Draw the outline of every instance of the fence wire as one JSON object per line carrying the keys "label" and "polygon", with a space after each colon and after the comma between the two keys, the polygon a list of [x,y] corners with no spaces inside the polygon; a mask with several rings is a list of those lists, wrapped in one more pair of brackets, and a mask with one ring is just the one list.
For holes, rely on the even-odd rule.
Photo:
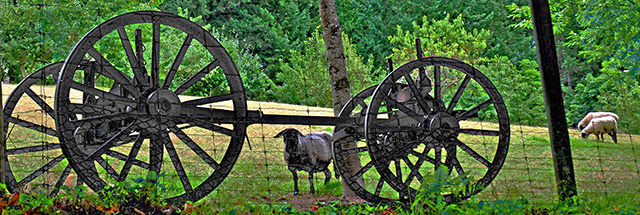
{"label": "fence wire", "polygon": [[[249,201],[259,202],[264,201],[296,202],[295,199],[310,199],[314,201],[337,199],[341,192],[341,185],[331,164],[329,168],[334,176],[328,186],[323,186],[324,174],[315,174],[314,181],[318,195],[307,195],[309,188],[307,172],[299,172],[300,197],[293,197],[293,180],[283,156],[284,144],[281,138],[273,138],[277,133],[287,128],[295,128],[304,133],[323,131],[332,132],[333,127],[326,126],[255,124],[248,127],[244,146],[233,169],[224,182],[207,197],[208,201],[233,204]],[[572,152],[578,191],[581,196],[595,197],[622,195],[637,198],[637,193],[640,192],[639,135],[622,133],[618,134],[618,144],[614,143],[610,137],[605,136],[604,141],[597,140],[591,135],[586,141],[579,137],[579,131],[571,127],[570,132]],[[511,125],[511,138],[509,150],[506,160],[499,174],[488,187],[478,194],[477,198],[492,200],[523,197],[534,200],[552,200],[558,198],[547,128]],[[7,148],[9,152],[8,159],[11,170],[21,190],[26,192],[49,191],[58,183],[74,187],[76,178],[74,173],[65,174],[66,161],[60,149],[18,153],[14,150],[28,145],[46,147],[59,144],[56,137],[22,127],[14,123],[8,123]],[[210,167],[205,163],[185,144],[178,144],[180,138],[170,134],[182,163],[191,178],[192,186],[196,187],[200,183],[205,183],[210,174]],[[266,114],[314,116],[334,116],[331,109],[261,102],[248,102],[249,109],[261,111]],[[21,99],[11,114],[12,118],[24,120],[43,127],[55,128],[55,122],[40,105],[35,104],[31,99]],[[215,133],[190,130],[189,136],[197,142],[214,159],[222,158],[228,145],[228,138]],[[174,194],[184,191],[171,160],[165,151],[163,169],[163,183],[174,190]],[[53,108],[53,98],[54,86],[32,86],[33,91]],[[124,161],[116,156],[105,156],[105,160],[115,169],[121,169]],[[133,179],[145,176],[144,169],[133,169],[129,178]],[[15,85],[3,84],[3,100],[7,98]],[[130,152],[131,146],[124,145],[116,151],[127,156]],[[486,145],[477,147],[477,151],[491,151],[491,146]],[[142,162],[147,162],[149,158],[144,156],[138,156]],[[470,166],[467,171],[483,171]],[[143,146],[140,155],[149,154]],[[622,132],[627,129],[619,128]]]}

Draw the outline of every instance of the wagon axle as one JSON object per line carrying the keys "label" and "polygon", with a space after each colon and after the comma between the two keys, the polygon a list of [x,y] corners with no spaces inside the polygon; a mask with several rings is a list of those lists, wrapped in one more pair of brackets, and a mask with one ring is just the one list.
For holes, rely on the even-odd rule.
{"label": "wagon axle", "polygon": [[[10,191],[17,192],[23,185],[33,183],[36,179],[49,180],[44,175],[65,164],[50,183],[50,194],[55,195],[73,170],[89,188],[97,191],[133,175],[152,171],[159,172],[168,168],[179,179],[182,189],[166,201],[176,203],[199,200],[217,188],[228,175],[238,158],[247,135],[247,127],[252,124],[285,124],[334,126],[334,164],[348,186],[363,199],[376,203],[410,202],[426,176],[444,164],[454,174],[466,177],[471,171],[480,175],[471,187],[486,187],[496,176],[505,160],[509,142],[509,119],[502,97],[485,75],[472,66],[457,60],[440,57],[421,58],[407,63],[391,72],[380,84],[365,89],[348,102],[337,117],[266,114],[258,110],[249,110],[242,81],[233,61],[219,41],[197,24],[177,15],[154,11],[138,11],[117,16],[95,27],[78,42],[65,61],[46,66],[23,80],[10,95],[4,107],[5,139],[13,140],[7,129],[35,131],[50,139],[44,144],[17,143],[7,144],[7,185]],[[17,176],[11,169],[13,160],[33,159],[32,153],[58,153],[44,165],[33,168],[27,176]],[[187,91],[205,81],[212,74],[222,75],[225,88],[208,96],[186,99]],[[21,118],[14,110],[18,103],[34,102],[55,125],[32,122]],[[36,94],[30,87],[47,78],[57,80],[54,102]],[[183,36],[181,44],[174,44],[175,38],[164,39],[162,33],[176,31]],[[443,192],[448,201],[469,197],[482,189],[467,191],[462,197]],[[191,54],[207,62],[202,64],[186,65],[185,56]],[[121,51],[123,57],[104,54],[104,46]],[[145,47],[145,36],[151,37],[151,46]],[[178,47],[166,53],[161,47]],[[217,108],[216,104],[226,104],[225,108]],[[193,154],[186,162],[185,154]],[[170,64],[165,70],[159,65]],[[145,55],[150,55],[150,61],[145,60]],[[129,34],[133,35],[134,48]],[[206,145],[215,145],[209,150]]]}

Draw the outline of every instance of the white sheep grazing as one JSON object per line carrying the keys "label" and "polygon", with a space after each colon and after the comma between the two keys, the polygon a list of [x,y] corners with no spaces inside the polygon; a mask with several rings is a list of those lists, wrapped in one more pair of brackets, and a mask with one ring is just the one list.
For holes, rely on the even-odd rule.
{"label": "white sheep grazing", "polygon": [[[328,168],[328,166],[332,161],[333,157],[332,148],[332,144],[333,138],[331,133],[325,132],[309,133],[311,134],[304,135],[299,131],[292,128],[288,128],[277,134],[274,138],[284,137],[283,138],[285,145],[284,154],[284,158],[293,177],[294,183],[294,196],[299,193],[297,178],[298,180],[297,171],[305,171],[309,173],[310,191],[310,195],[315,192],[313,181],[313,174],[319,172],[324,172],[325,176],[325,186],[331,178],[331,172]],[[338,177],[338,173],[336,171],[336,177]]]}
{"label": "white sheep grazing", "polygon": [[582,138],[587,138],[591,134],[595,134],[598,139],[602,139],[604,142],[603,135],[606,133],[610,135],[615,143],[617,143],[617,121],[615,117],[609,116],[602,117],[596,118],[591,119],[590,123],[581,131]]}
{"label": "white sheep grazing", "polygon": [[589,123],[593,118],[597,118],[606,116],[610,116],[614,118],[616,121],[616,123],[619,119],[618,115],[614,113],[608,112],[589,112],[578,124],[578,128],[581,130],[583,130]]}

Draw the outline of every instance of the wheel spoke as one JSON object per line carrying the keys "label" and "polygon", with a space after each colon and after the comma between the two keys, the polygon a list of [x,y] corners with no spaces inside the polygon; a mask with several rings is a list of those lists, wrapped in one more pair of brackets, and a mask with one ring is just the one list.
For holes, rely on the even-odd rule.
{"label": "wheel spoke", "polygon": [[212,71],[219,66],[220,62],[216,59],[201,70],[197,73],[192,76],[175,90],[176,95],[180,95],[181,94],[188,89],[202,78],[211,71]]}
{"label": "wheel spoke", "polygon": [[[130,156],[128,156],[119,152],[111,150],[107,150],[105,153],[105,155],[107,155],[116,159],[123,161],[128,161]],[[132,164],[130,165],[135,165],[144,169],[149,169],[149,163],[145,162],[135,158],[135,156],[133,156],[130,163]],[[126,177],[127,176],[123,177],[126,178]],[[140,148],[139,146],[138,149]]]}
{"label": "wheel spoke", "polygon": [[32,153],[46,151],[56,150],[61,148],[61,144],[45,144],[47,145],[43,145],[24,147],[8,149],[5,151],[6,155],[15,155],[19,154]]}
{"label": "wheel spoke", "polygon": [[117,108],[112,106],[103,105],[87,104],[68,103],[67,106],[70,111],[71,111],[75,114],[81,114],[85,116],[94,115],[97,113],[116,113],[122,111]]}
{"label": "wheel spoke", "polygon": [[492,136],[499,136],[501,132],[501,131],[494,130],[490,130],[472,129],[459,129],[460,133],[462,133],[472,135]]}
{"label": "wheel spoke", "polygon": [[392,120],[378,120],[377,125],[375,126],[369,126],[370,133],[375,134],[383,134],[389,132],[403,132],[414,131],[418,132],[429,131],[429,129],[427,128],[416,127],[406,126],[399,126],[398,119],[394,119]]}
{"label": "wheel spoke", "polygon": [[128,58],[128,60],[133,71],[136,81],[142,85],[146,85],[147,82],[145,77],[145,73],[141,67],[138,62],[138,59],[134,52],[127,34],[123,26],[118,28],[117,27],[117,31],[121,40],[123,47]]}
{"label": "wheel spoke", "polygon": [[442,159],[442,148],[440,147],[435,147],[434,150],[434,157],[435,161],[434,166],[434,171],[438,171],[437,170],[440,166]]}
{"label": "wheel spoke", "polygon": [[130,113],[122,112],[123,113],[106,114],[104,115],[88,117],[83,119],[71,121],[69,122],[73,123],[74,127],[79,127],[88,124],[95,126],[99,125],[103,123],[107,123],[126,120],[129,119],[136,117]]}
{"label": "wheel spoke", "polygon": [[95,161],[98,162],[99,165],[103,167],[102,168],[106,170],[109,175],[115,180],[118,180],[119,176],[114,167],[112,167],[105,159],[100,156],[98,157],[96,157]]}
{"label": "wheel spoke", "polygon": [[460,121],[462,121],[467,119],[474,115],[475,115],[481,110],[487,107],[492,104],[493,104],[491,99],[489,99],[484,102],[469,110],[468,110],[457,116],[455,117]]}
{"label": "wheel spoke", "polygon": [[139,97],[141,93],[136,87],[132,85],[129,78],[123,73],[117,69],[109,62],[94,48],[90,47],[88,51],[89,55],[93,57],[96,61],[100,67],[105,68],[104,70],[100,69],[97,70],[99,73],[115,81],[126,89],[130,93],[135,97]]}
{"label": "wheel spoke", "polygon": [[401,103],[386,95],[385,98],[384,96],[386,102],[391,106],[396,107],[402,112],[406,114],[415,120],[419,122],[421,122],[423,119],[424,118],[412,110]]}
{"label": "wheel spoke", "polygon": [[50,117],[55,119],[54,114],[54,110],[38,95],[32,90],[29,88],[27,88],[26,93],[29,97],[45,111]]}
{"label": "wheel spoke", "polygon": [[422,181],[422,176],[419,172],[419,170],[424,160],[425,159],[419,158],[415,165],[407,158],[409,157],[402,157],[402,159],[407,165],[411,171],[409,173],[407,180],[405,181],[405,185],[408,186],[410,185],[414,177],[415,178],[419,180],[417,181]]}
{"label": "wheel spoke", "polygon": [[340,155],[349,155],[358,154],[362,152],[368,151],[367,147],[366,146],[364,147],[358,147],[346,149],[339,151]]}
{"label": "wheel spoke", "polygon": [[431,163],[435,163],[435,159],[430,157],[424,153],[428,152],[427,148],[424,149],[426,150],[422,153],[418,152],[414,150],[410,150],[409,153],[419,158]]}
{"label": "wheel spoke", "polygon": [[464,143],[459,140],[456,140],[454,143],[464,151],[482,164],[486,167],[488,167],[492,164],[489,161],[472,149]]}
{"label": "wheel spoke", "polygon": [[380,196],[380,194],[384,184],[384,179],[380,178],[376,186],[376,188],[374,194],[376,196]]}
{"label": "wheel spoke", "polygon": [[402,181],[402,170],[400,162],[400,159],[395,159],[394,162],[396,171],[396,175],[395,177],[401,181]]}
{"label": "wheel spoke", "polygon": [[100,99],[103,99],[108,100],[114,103],[119,104],[130,106],[134,110],[137,106],[137,102],[136,102],[131,99],[107,92],[84,85],[74,81],[70,84],[71,88],[96,96],[100,97]]}
{"label": "wheel spoke", "polygon": [[62,186],[68,177],[72,168],[71,169],[71,165],[67,165],[60,176],[59,179],[54,186],[53,190],[50,192],[49,197],[52,197],[56,195],[59,191]]}
{"label": "wheel spoke", "polygon": [[[442,91],[441,82],[441,67],[438,65],[434,65],[434,93],[435,99],[439,102],[443,101],[442,100],[442,94],[441,89]],[[440,107],[439,105],[434,108],[439,109]]]}
{"label": "wheel spoke", "polygon": [[166,76],[162,86],[162,89],[169,89],[170,85],[173,80],[178,69],[182,62],[187,51],[190,46],[191,42],[193,38],[191,35],[187,35],[187,36],[184,41],[169,71]]}
{"label": "wheel spoke", "polygon": [[353,181],[357,180],[357,179],[361,178],[364,173],[373,167],[373,163],[374,162],[370,161],[369,162],[354,174],[351,177]]}
{"label": "wheel spoke", "polygon": [[418,103],[422,109],[426,114],[430,114],[432,112],[431,109],[422,96],[413,79],[409,74],[410,73],[406,73],[404,76],[408,84],[410,89],[414,95],[414,97],[418,102]]}
{"label": "wheel spoke", "polygon": [[448,107],[447,110],[448,113],[451,113],[464,92],[465,88],[466,90],[467,85],[471,79],[472,78],[468,75],[466,75],[450,102]]}
{"label": "wheel spoke", "polygon": [[17,183],[20,184],[28,184],[36,178],[43,174],[44,172],[48,171],[53,167],[58,164],[65,158],[64,155],[59,155],[59,156],[53,159],[41,167],[36,170],[32,173]]}
{"label": "wheel spoke", "polygon": [[[132,166],[137,159],[136,158],[139,151],[145,138],[143,138],[140,136],[138,136],[130,151],[129,155],[126,159],[125,163],[121,171],[119,180],[117,181],[124,181],[127,177],[129,173]],[[145,169],[150,169],[150,165],[143,162],[141,162],[147,165],[146,168],[142,166],[141,167]]]}
{"label": "wheel spoke", "polygon": [[444,101],[442,98],[442,73],[440,65],[434,65],[433,72],[433,76],[435,80],[434,79],[433,93],[436,100],[434,108],[438,111],[444,111],[445,109],[444,105],[445,107]]}
{"label": "wheel spoke", "polygon": [[151,84],[152,88],[159,87],[159,75],[160,53],[160,24],[156,22],[155,22],[151,25],[153,26],[152,53],[152,64],[150,82],[151,80]]}
{"label": "wheel spoke", "polygon": [[234,100],[232,99],[240,95],[237,94],[239,93],[233,93],[229,94],[217,95],[215,96],[198,99],[186,101],[181,104],[183,105],[196,106],[201,105],[214,103]]}
{"label": "wheel spoke", "polygon": [[26,128],[46,134],[51,136],[55,136],[57,135],[55,130],[51,128],[40,125],[27,121],[13,117],[7,117],[5,122],[13,123],[22,127]]}
{"label": "wheel spoke", "polygon": [[166,138],[162,138],[165,142],[165,147],[172,161],[173,165],[182,184],[184,189],[185,189],[185,193],[189,196],[193,193],[193,189],[189,179],[185,170],[175,149],[172,142],[168,139]]}
{"label": "wheel spoke", "polygon": [[166,139],[165,141],[162,137],[158,137],[161,135],[153,135],[150,139],[150,147],[149,151],[150,161],[150,171],[155,171],[153,172],[159,173],[162,167],[162,162],[165,144]]}
{"label": "wheel spoke", "polygon": [[233,122],[237,121],[236,113],[233,111],[217,109],[209,108],[204,108],[187,105],[182,105],[181,110],[180,117],[185,118],[192,118],[210,121],[213,122]]}
{"label": "wheel spoke", "polygon": [[170,130],[184,143],[193,151],[204,161],[211,167],[214,169],[218,169],[219,167],[219,163],[214,160],[210,155],[197,144],[186,134],[180,129],[176,127],[171,127]]}
{"label": "wheel spoke", "polygon": [[208,121],[198,119],[190,118],[175,118],[174,121],[179,124],[184,123],[190,124],[188,126],[184,126],[179,128],[180,129],[185,129],[190,128],[195,126],[206,129],[210,131],[222,134],[227,136],[231,136],[235,135],[233,130],[222,127]]}
{"label": "wheel spoke", "polygon": [[125,134],[127,134],[136,128],[138,127],[136,126],[132,126],[137,122],[135,121],[128,123],[130,124],[123,128],[117,133],[104,143],[96,150],[91,153],[86,159],[89,160],[94,159],[92,158],[100,156],[103,154],[115,144],[122,140],[123,137],[127,137],[129,136]]}
{"label": "wheel spoke", "polygon": [[458,157],[453,157],[451,162],[452,162],[453,167],[455,168],[459,176],[460,175],[465,175],[465,172],[458,159],[456,158]]}

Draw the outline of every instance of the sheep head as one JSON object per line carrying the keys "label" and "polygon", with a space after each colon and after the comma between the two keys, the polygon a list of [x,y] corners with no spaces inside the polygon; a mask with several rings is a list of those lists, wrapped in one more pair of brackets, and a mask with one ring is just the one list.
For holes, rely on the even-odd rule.
{"label": "sheep head", "polygon": [[288,149],[293,151],[297,150],[298,140],[298,136],[304,136],[301,132],[293,128],[288,128],[278,133],[274,138],[278,138],[283,137],[285,144],[285,149]]}
{"label": "sheep head", "polygon": [[587,133],[583,131],[583,132],[580,133],[581,137],[585,139],[589,136],[589,133]]}

